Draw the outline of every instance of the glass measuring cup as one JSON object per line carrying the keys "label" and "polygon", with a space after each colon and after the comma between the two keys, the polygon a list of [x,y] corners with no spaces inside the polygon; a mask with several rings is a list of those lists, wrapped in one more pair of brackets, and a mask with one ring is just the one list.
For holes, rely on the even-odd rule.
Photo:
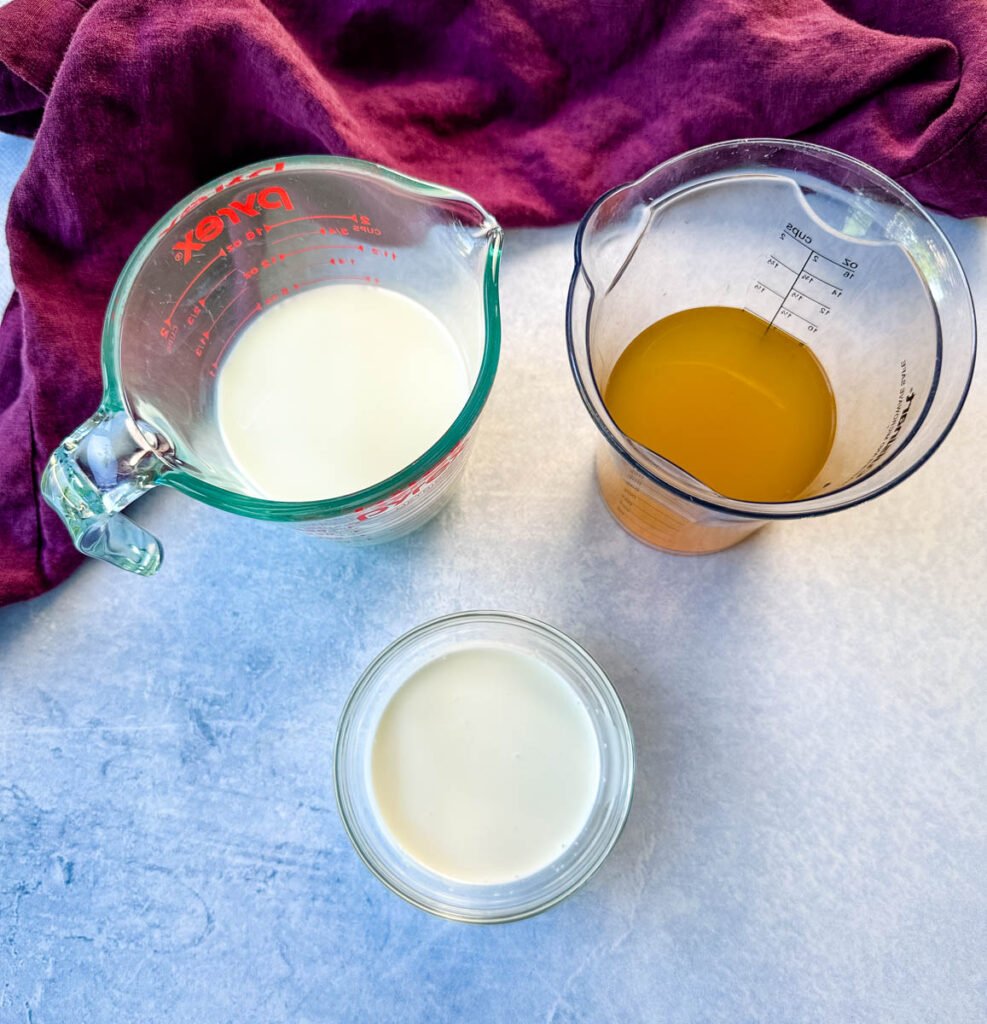
{"label": "glass measuring cup", "polygon": [[[851,157],[809,143],[753,138],[715,144],[686,153],[603,195],[589,210],[578,228],[567,312],[568,353],[578,389],[600,435],[595,466],[602,496],[617,521],[635,537],[659,549],[688,554],[715,552],[735,544],[766,523],[833,512],[873,498],[901,482],[931,456],[955,422],[969,387],[975,358],[975,320],[968,282],[951,245],[919,204],[893,181]],[[609,376],[622,351],[647,326],[675,312],[706,306],[745,308],[809,346],[827,374],[836,402],[836,432],[830,456],[805,496],[787,502],[756,502],[728,498],[620,432],[602,399]]]}
{"label": "glass measuring cup", "polygon": [[[42,477],[42,494],[64,521],[78,550],[144,576],[157,571],[162,549],[155,537],[121,514],[121,509],[160,483],[210,505],[253,518],[288,523],[314,534],[342,541],[373,542],[395,538],[419,526],[439,510],[463,468],[496,371],[500,336],[497,280],[502,233],[495,220],[465,194],[413,179],[373,164],[345,158],[310,155],[252,165],[210,183],[171,210],[145,237],[125,266],[109,302],[101,343],[105,392],[98,411],[54,452]],[[269,306],[307,289],[339,282],[358,282],[390,288],[420,302],[444,324],[460,349],[472,386],[464,407],[444,435],[403,470],[362,491],[318,501],[280,502],[257,496],[227,451],[216,417],[217,377],[224,358],[241,331]]]}

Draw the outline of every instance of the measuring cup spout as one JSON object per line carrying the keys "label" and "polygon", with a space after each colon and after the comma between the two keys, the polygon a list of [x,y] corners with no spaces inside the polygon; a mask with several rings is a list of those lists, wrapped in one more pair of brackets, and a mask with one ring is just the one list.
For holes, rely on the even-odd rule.
{"label": "measuring cup spout", "polygon": [[162,549],[158,540],[121,513],[122,509],[155,485],[167,466],[159,456],[170,448],[169,444],[146,425],[135,421],[127,413],[104,405],[54,451],[42,476],[41,489],[44,499],[58,514],[69,531],[76,548],[83,553],[143,576],[153,575],[161,565]]}

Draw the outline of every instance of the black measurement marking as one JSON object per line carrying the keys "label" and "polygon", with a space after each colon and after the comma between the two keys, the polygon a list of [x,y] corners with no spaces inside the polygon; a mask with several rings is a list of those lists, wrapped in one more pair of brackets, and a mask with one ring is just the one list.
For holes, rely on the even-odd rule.
{"label": "black measurement marking", "polygon": [[755,291],[759,288],[776,295],[784,301],[787,296],[766,285],[761,281],[759,280],[755,282]]}
{"label": "black measurement marking", "polygon": [[792,273],[799,273],[796,269],[789,266],[778,258],[772,254],[769,254],[769,262],[773,260],[775,264],[785,268],[787,270]]}
{"label": "black measurement marking", "polygon": [[798,318],[808,324],[812,332],[818,331],[818,327],[810,320],[787,307],[781,307],[776,315],[784,314]]}
{"label": "black measurement marking", "polygon": [[824,260],[842,271],[847,272],[858,269],[858,264],[846,258],[843,263],[836,261],[815,250],[808,244],[789,232],[783,231],[780,238],[790,237],[810,251],[810,259],[813,257]]}
{"label": "black measurement marking", "polygon": [[[788,291],[782,298],[781,304],[769,323],[769,328],[774,325],[775,321],[782,310],[786,308],[785,304],[794,290],[794,287],[799,275],[804,271],[812,255],[813,250],[811,250],[802,267],[798,272],[796,278],[789,287]],[[805,319],[803,316],[799,319]],[[794,313],[791,315],[799,315]]]}
{"label": "black measurement marking", "polygon": [[789,266],[772,253],[767,256],[768,266],[782,267],[794,275],[793,281],[784,295],[759,280],[755,282],[754,289],[759,292],[768,291],[782,299],[768,326],[773,326],[778,316],[795,317],[805,322],[811,334],[820,328],[812,321],[785,305],[792,296],[797,302],[806,300],[816,307],[821,315],[829,316],[831,307],[795,286],[803,282],[811,284],[818,282],[829,288],[833,297],[841,298],[844,288],[806,269],[811,261],[815,266],[821,259],[841,271],[845,279],[853,279],[860,265],[848,257],[843,258],[842,263],[824,255],[812,247],[812,239],[799,237],[799,233],[792,233],[790,224],[780,235],[781,239],[791,238],[809,251],[800,269]]}
{"label": "black measurement marking", "polygon": [[[770,266],[775,266],[783,268],[794,274],[799,275],[801,279],[811,283],[817,281],[832,289],[838,296],[842,295],[843,287],[832,282],[824,278],[817,274],[806,271],[800,272],[795,268],[790,266],[773,254],[769,254],[767,261]],[[819,255],[814,249],[813,255]]]}
{"label": "black measurement marking", "polygon": [[818,281],[819,282],[834,290],[838,295],[842,295],[843,290],[842,286],[837,285],[815,274],[805,271],[799,275],[802,279],[806,279],[810,282]]}
{"label": "black measurement marking", "polygon": [[831,311],[830,307],[816,299],[812,296],[804,292],[792,288],[792,294],[801,299],[806,299],[815,305],[822,314],[827,314]]}

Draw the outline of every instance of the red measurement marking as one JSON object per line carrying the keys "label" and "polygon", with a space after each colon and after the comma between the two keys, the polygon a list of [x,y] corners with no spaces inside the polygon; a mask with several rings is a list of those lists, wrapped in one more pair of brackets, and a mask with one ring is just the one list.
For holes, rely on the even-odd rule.
{"label": "red measurement marking", "polygon": [[[285,236],[281,236],[272,244],[277,245],[292,240],[307,237],[314,235],[321,235],[325,236],[328,233],[325,227],[320,229],[313,229],[312,231],[300,232]],[[363,249],[362,244],[358,248]],[[333,229],[329,229],[331,232]]]}
{"label": "red measurement marking", "polygon": [[[237,272],[237,268],[234,267],[208,292],[206,297],[208,297],[215,293],[228,278],[233,274]],[[199,303],[205,307],[205,299],[200,299]],[[208,313],[208,309],[204,310]]]}
{"label": "red measurement marking", "polygon": [[329,281],[337,282],[340,281],[357,281],[367,283],[379,284],[379,278],[375,278],[368,275],[344,275],[335,274],[300,282],[300,285],[295,285],[295,287],[303,287]]}
{"label": "red measurement marking", "polygon": [[460,441],[441,461],[412,484],[381,501],[375,504],[357,509],[357,519],[362,522],[381,514],[392,508],[399,506],[422,491],[423,488],[438,479],[456,459],[465,448],[465,441]]}
{"label": "red measurement marking", "polygon": [[249,285],[243,288],[223,309],[213,320],[213,327],[218,322],[225,313],[248,289]]}
{"label": "red measurement marking", "polygon": [[276,240],[273,244],[280,244],[285,241],[311,236],[309,235],[320,234],[325,235],[327,230],[323,228],[321,229],[314,229],[311,231],[295,233],[287,236],[283,236]]}
{"label": "red measurement marking", "polygon": [[[380,279],[369,275],[352,275],[332,274],[326,276],[304,281],[292,283],[291,288],[295,290],[299,290],[328,281],[336,282],[345,281],[354,281],[369,284],[380,285]],[[293,293],[285,285],[280,291],[270,295],[264,300],[264,305],[272,305],[280,299],[287,297]]]}
{"label": "red measurement marking", "polygon": [[294,218],[272,224],[265,225],[265,229],[269,232],[275,228],[289,224],[324,219],[343,219],[358,223],[357,217],[354,213],[350,215],[311,215]]}
{"label": "red measurement marking", "polygon": [[362,251],[364,246],[350,245],[314,245],[316,246],[306,247],[279,255],[281,259],[292,256],[304,253],[318,250],[335,249],[353,249]]}
{"label": "red measurement marking", "polygon": [[259,301],[252,309],[236,326],[228,337],[224,342],[212,366],[213,371],[217,369],[222,356],[226,349],[236,336],[242,326],[262,308],[262,304]]}
{"label": "red measurement marking", "polygon": [[196,282],[205,272],[214,263],[220,258],[225,255],[225,250],[221,249],[219,253],[197,273],[179,297],[165,321],[167,325],[171,326],[171,319],[180,304]]}

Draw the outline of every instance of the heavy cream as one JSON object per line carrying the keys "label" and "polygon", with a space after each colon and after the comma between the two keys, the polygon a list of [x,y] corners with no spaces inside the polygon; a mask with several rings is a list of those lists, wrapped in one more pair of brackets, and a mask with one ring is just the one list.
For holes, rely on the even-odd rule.
{"label": "heavy cream", "polygon": [[217,417],[230,456],[254,490],[273,500],[298,501],[340,497],[379,483],[411,464],[446,432],[465,404],[471,384],[461,352],[445,326],[425,307],[402,294],[369,284],[340,284],[314,288],[273,305],[243,331],[221,367],[217,382]]}
{"label": "heavy cream", "polygon": [[600,777],[600,759],[595,730],[587,709],[573,689],[553,668],[532,655],[499,646],[476,646],[456,650],[420,667],[391,697],[377,725],[371,752],[372,791],[380,823],[404,852],[427,869],[459,882],[500,885],[529,875],[555,861],[580,834],[593,808]]}

